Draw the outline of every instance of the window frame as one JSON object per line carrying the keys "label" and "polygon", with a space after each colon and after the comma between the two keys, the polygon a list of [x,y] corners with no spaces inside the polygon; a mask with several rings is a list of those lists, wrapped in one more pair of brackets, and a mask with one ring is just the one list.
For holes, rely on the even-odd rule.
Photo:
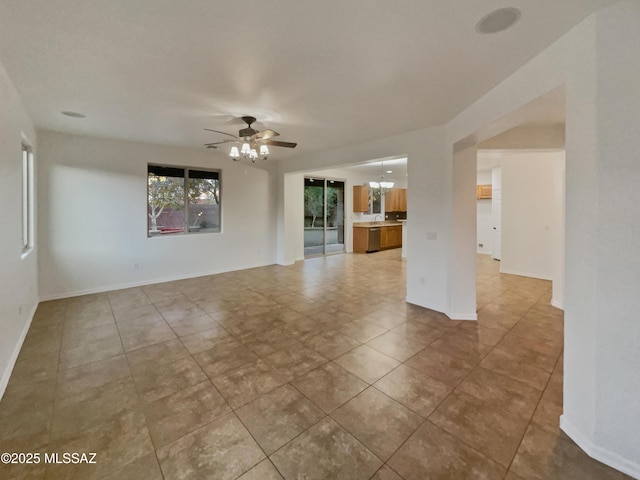
{"label": "window frame", "polygon": [[[186,166],[173,165],[154,163],[147,163],[147,181],[146,224],[147,238],[163,237],[184,236],[191,234],[219,234],[223,233],[222,222],[222,170],[213,168]],[[182,173],[184,202],[183,204],[184,212],[184,225],[181,232],[166,232],[167,234],[160,232],[152,234],[149,224],[149,179],[154,167],[156,168],[179,171]],[[215,230],[205,231],[193,231],[189,224],[189,211],[190,201],[188,192],[190,178],[207,178],[188,175],[191,171],[196,172],[213,173],[217,175],[218,189],[218,213],[217,217],[218,221],[218,226]]]}

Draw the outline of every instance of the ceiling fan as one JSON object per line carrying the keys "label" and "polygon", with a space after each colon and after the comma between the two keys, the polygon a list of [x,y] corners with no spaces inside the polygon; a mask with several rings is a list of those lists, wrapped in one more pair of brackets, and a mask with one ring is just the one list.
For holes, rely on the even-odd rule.
{"label": "ceiling fan", "polygon": [[240,129],[237,136],[226,132],[205,128],[205,130],[229,136],[232,139],[227,139],[217,142],[208,143],[204,144],[206,148],[218,148],[219,145],[228,144],[241,144],[240,150],[235,145],[231,148],[230,155],[234,161],[238,161],[243,158],[250,159],[254,162],[259,158],[265,161],[269,154],[269,150],[268,146],[272,146],[290,148],[295,148],[298,143],[286,142],[271,139],[280,134],[270,129],[259,131],[250,126],[257,120],[252,116],[242,116],[242,120],[247,124],[246,128]]}

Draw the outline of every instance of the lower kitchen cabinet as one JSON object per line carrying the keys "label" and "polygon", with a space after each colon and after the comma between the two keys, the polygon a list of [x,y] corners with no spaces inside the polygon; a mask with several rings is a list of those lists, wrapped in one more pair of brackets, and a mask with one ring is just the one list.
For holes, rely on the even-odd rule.
{"label": "lower kitchen cabinet", "polygon": [[386,249],[394,248],[398,248],[402,246],[402,226],[384,226],[381,230],[380,246],[381,250]]}
{"label": "lower kitchen cabinet", "polygon": [[[369,228],[365,227],[353,227],[353,253],[366,253],[372,251],[398,248],[402,247],[402,225],[396,225],[386,226],[384,225],[373,225]],[[370,233],[370,228],[377,228],[380,238],[379,245],[375,242],[371,242],[369,237]],[[376,247],[372,248],[375,243]]]}
{"label": "lower kitchen cabinet", "polygon": [[353,229],[353,253],[367,253],[368,249],[369,241],[369,228],[355,227]]}

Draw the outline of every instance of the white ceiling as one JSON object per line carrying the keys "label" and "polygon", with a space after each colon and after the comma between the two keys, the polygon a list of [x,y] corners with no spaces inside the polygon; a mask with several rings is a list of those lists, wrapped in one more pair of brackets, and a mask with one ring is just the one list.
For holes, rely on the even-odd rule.
{"label": "white ceiling", "polygon": [[[612,4],[617,0],[444,0],[325,0],[246,0],[242,2],[203,0],[162,1],[156,0],[0,0],[0,59],[38,127],[59,131],[202,148],[203,143],[224,138],[202,129],[213,128],[236,133],[241,124],[237,117],[248,114],[258,117],[257,128],[268,127],[281,132],[280,140],[299,142],[297,150],[276,149],[272,158],[327,149],[445,123],[596,9]],[[477,21],[492,10],[507,6],[520,8],[523,17],[512,29],[495,35],[479,35],[474,28]],[[86,119],[72,119],[59,114],[66,109],[87,115]]]}

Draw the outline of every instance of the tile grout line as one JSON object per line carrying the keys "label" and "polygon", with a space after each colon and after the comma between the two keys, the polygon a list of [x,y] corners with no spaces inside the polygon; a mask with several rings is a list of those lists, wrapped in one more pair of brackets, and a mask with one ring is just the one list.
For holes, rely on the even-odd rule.
{"label": "tile grout line", "polygon": [[558,365],[563,354],[564,350],[558,355],[555,363],[551,373],[548,378],[544,388],[529,419],[521,437],[516,452],[511,459],[507,468],[505,475],[509,472],[511,468],[521,446],[525,436],[530,427],[533,423],[533,419],[543,397],[545,392],[549,385],[552,376],[555,369]]}
{"label": "tile grout line", "polygon": [[[435,426],[429,419],[434,412],[438,409],[447,398],[449,398],[454,391],[458,391],[459,386],[475,371],[480,368],[480,364],[490,353],[494,351],[497,346],[503,341],[506,335],[510,334],[515,327],[517,325],[521,322],[528,312],[531,311],[540,300],[539,297],[536,303],[535,303],[524,313],[522,315],[515,324],[513,324],[497,342],[487,352],[471,370],[458,381],[439,403],[435,406],[430,414],[426,418],[409,408],[405,406],[399,402],[398,403],[412,412],[417,414],[424,419],[420,424],[404,442],[393,452],[389,458],[390,460],[397,452],[408,440],[414,436],[416,431],[420,428],[427,422],[428,422]],[[371,383],[363,379],[367,386],[364,390],[356,394],[341,405],[328,414],[321,409],[319,409],[323,414],[320,420],[301,432],[301,433],[297,435],[287,442],[277,450],[273,452],[275,453],[278,451],[296,438],[303,434],[328,417],[350,435],[354,437],[359,443],[363,443],[358,440],[358,439],[335,420],[331,416],[331,414],[362,393],[372,387],[377,391],[394,401],[397,402],[396,400],[390,397],[385,393],[379,390],[374,385],[383,378],[395,371],[401,365],[403,365],[413,369],[413,367],[409,367],[406,362],[417,355],[426,350],[435,342],[443,336],[449,332],[445,331],[435,338],[426,345],[420,350],[403,362],[398,362],[400,363],[380,378],[375,381]],[[180,343],[187,351],[188,358],[196,362],[199,368],[205,375],[209,382],[213,385],[214,389],[218,392],[225,401],[225,403],[231,410],[234,414],[234,417],[238,419],[243,426],[249,433],[256,443],[262,450],[265,455],[265,458],[269,460],[276,470],[278,470],[273,463],[270,458],[255,439],[255,438],[237,414],[236,411],[246,405],[246,403],[235,408],[231,407],[228,402],[213,383],[213,381],[210,376],[203,371],[203,367],[194,359],[194,354],[190,352],[182,341],[182,338],[178,336],[172,325],[168,322],[160,312],[160,316],[162,317],[164,322],[168,325],[178,340],[180,340]],[[302,376],[331,362],[334,362],[335,358],[334,359],[328,359],[324,358],[328,361],[316,366],[304,373],[290,379],[286,383],[266,392],[262,393],[257,397],[251,401],[251,402],[260,398],[266,395],[283,386],[288,386],[296,391],[313,404],[316,404],[302,392],[297,389],[292,383],[294,381],[298,378]],[[527,428],[531,425],[533,418],[542,398],[542,396],[546,390],[549,384],[554,371],[558,364],[562,355],[562,350],[558,355],[558,356],[551,371],[539,398],[534,408],[533,412],[528,421]],[[131,367],[131,363],[129,361],[129,353],[148,347],[165,343],[165,341],[158,343],[138,348],[129,352],[125,351],[123,352],[129,368],[129,377],[133,380],[134,386],[138,400],[139,405],[143,404],[140,397],[140,393],[133,377],[133,371]],[[386,331],[370,339],[366,342],[361,342],[355,338],[355,340],[359,342],[359,345],[355,346],[338,356],[337,358],[350,352],[363,345],[368,346],[377,352],[383,355],[388,356],[386,353],[382,352],[368,344],[368,342],[373,340],[391,331],[391,330],[385,327],[381,326],[380,327],[385,329]],[[276,301],[277,305],[294,311],[298,313],[304,317],[311,320],[315,323],[320,325],[325,333],[328,327],[321,322],[317,322],[315,318],[309,316],[309,315],[299,311],[289,306],[280,303]],[[62,341],[61,339],[60,347],[58,351],[58,367],[56,373],[56,382],[54,390],[54,403],[55,401],[55,397],[58,387],[58,382],[60,370],[60,362],[62,350]],[[255,293],[263,296],[267,298],[272,298],[269,293],[264,290],[257,290],[251,286],[246,289]],[[321,355],[324,357],[321,353],[317,351],[300,341],[298,338],[287,335],[289,337],[301,343],[304,347]],[[454,435],[451,435],[457,440],[461,442],[484,457],[490,458],[464,442]],[[264,361],[263,355],[259,355],[253,350],[249,348],[250,351],[255,354],[257,358],[261,360],[266,362],[272,370],[274,369],[269,362]],[[237,336],[228,332],[227,332],[233,339],[239,342],[244,346],[248,348],[246,344]],[[117,322],[115,322],[115,315],[114,320],[117,329],[121,344],[124,346],[122,339],[122,334],[119,327]],[[502,292],[497,298],[506,292],[517,288],[513,285],[511,285]],[[110,298],[107,298],[113,316],[113,306]],[[197,428],[196,431],[202,428],[216,420],[221,417],[218,417],[211,422],[209,422],[202,426]],[[63,327],[61,337],[64,335],[64,330],[66,326],[66,317],[63,323]],[[214,322],[218,323],[209,313],[205,312],[205,314],[211,318]],[[461,325],[459,324],[451,328],[449,331],[453,331]],[[429,375],[416,369],[420,374],[434,378]],[[154,452],[156,455],[156,459],[159,463],[157,456],[157,451],[154,445]],[[151,303],[158,312],[158,307],[152,302]],[[386,462],[382,461],[383,466],[379,467],[382,468],[386,465],[388,466]],[[148,425],[146,419],[146,414],[145,416],[145,424],[148,430]],[[348,371],[349,374],[353,375],[358,379],[359,377]],[[527,338],[525,337],[521,337],[516,334],[512,334],[515,336],[521,338]],[[279,324],[278,327],[284,329],[284,326]],[[255,465],[246,470],[248,471],[255,467]],[[257,314],[256,315],[252,315],[249,317],[258,316],[262,314]],[[192,302],[197,304],[196,302],[187,297]],[[184,437],[180,437],[174,441],[177,441]],[[222,326],[221,327],[226,333],[226,329]],[[493,372],[501,376],[503,375],[496,372]],[[245,471],[239,475],[241,476],[244,475]],[[147,295],[147,299],[150,300],[148,296],[145,291],[145,295]],[[511,464],[507,468],[508,473]],[[299,291],[297,294],[303,296]],[[262,462],[263,460],[259,461],[256,465]],[[52,423],[53,414],[50,420]],[[522,442],[522,437],[520,441],[519,446]],[[355,319],[353,321],[357,321],[360,319]],[[185,436],[191,434],[189,433],[185,434]],[[91,364],[96,362],[88,362]],[[511,463],[514,461],[512,457]],[[120,469],[125,467],[117,467]],[[503,465],[498,462],[495,462],[501,465]],[[132,461],[127,465],[134,462]],[[312,302],[314,300],[308,300]],[[69,307],[65,307],[65,310]],[[151,442],[153,446],[153,441],[151,441]],[[164,473],[162,473],[162,474],[164,478]],[[161,473],[163,471],[160,469]],[[309,311],[305,309],[307,312]],[[433,325],[429,325],[430,327]],[[50,427],[51,429],[51,422]],[[285,332],[286,335],[286,329]],[[526,428],[525,431],[526,434]],[[524,439],[524,433],[523,436]]]}
{"label": "tile grout line", "polygon": [[[491,457],[481,452],[456,435],[444,428],[430,421],[431,417],[437,410],[458,388],[476,369],[481,368],[480,364],[500,343],[511,331],[526,315],[530,311],[534,308],[535,303],[521,315],[518,321],[513,324],[502,337],[481,359],[467,374],[458,381],[456,385],[446,396],[433,410],[427,419],[431,424],[445,431],[456,439],[483,456],[501,466],[505,466]],[[505,471],[505,475],[507,474],[511,464],[517,453],[517,449]],[[542,396],[544,388],[540,393],[536,407]],[[529,420],[530,423],[532,417],[535,412],[535,407]],[[542,298],[543,294],[541,294],[536,302],[537,303]],[[506,376],[496,372],[492,372],[504,376]],[[550,379],[551,375],[550,373],[547,383]],[[459,325],[453,328],[457,328],[460,324]],[[518,445],[519,448],[521,441]],[[508,288],[505,292],[509,290]]]}
{"label": "tile grout line", "polygon": [[[51,410],[49,421],[49,429],[47,437],[47,441],[46,446],[48,446],[52,443],[52,439],[53,421],[56,409],[58,387],[59,383],[60,365],[61,358],[62,354],[62,344],[64,332],[66,325],[68,304],[65,303],[64,313],[63,317],[62,330],[60,334],[60,345],[58,351],[58,363],[55,374],[54,393],[52,401]],[[46,476],[46,474],[49,469],[46,465],[44,471]]]}
{"label": "tile grout line", "polygon": [[[144,419],[147,432],[148,439],[153,449],[153,454],[156,460],[158,467],[163,479],[166,479],[165,474],[162,468],[160,460],[158,457],[158,451],[151,435],[147,417],[145,412],[144,405],[138,386],[135,380],[133,370],[126,350],[122,338],[122,334],[115,318],[115,313],[110,299],[108,299],[116,327],[123,349],[123,353],[126,360],[130,375],[130,378],[135,390],[141,412]],[[140,457],[133,460],[127,464],[109,473],[113,473],[133,463],[143,457]],[[155,306],[151,301],[146,293],[142,290],[145,296],[150,303],[157,310]]]}

